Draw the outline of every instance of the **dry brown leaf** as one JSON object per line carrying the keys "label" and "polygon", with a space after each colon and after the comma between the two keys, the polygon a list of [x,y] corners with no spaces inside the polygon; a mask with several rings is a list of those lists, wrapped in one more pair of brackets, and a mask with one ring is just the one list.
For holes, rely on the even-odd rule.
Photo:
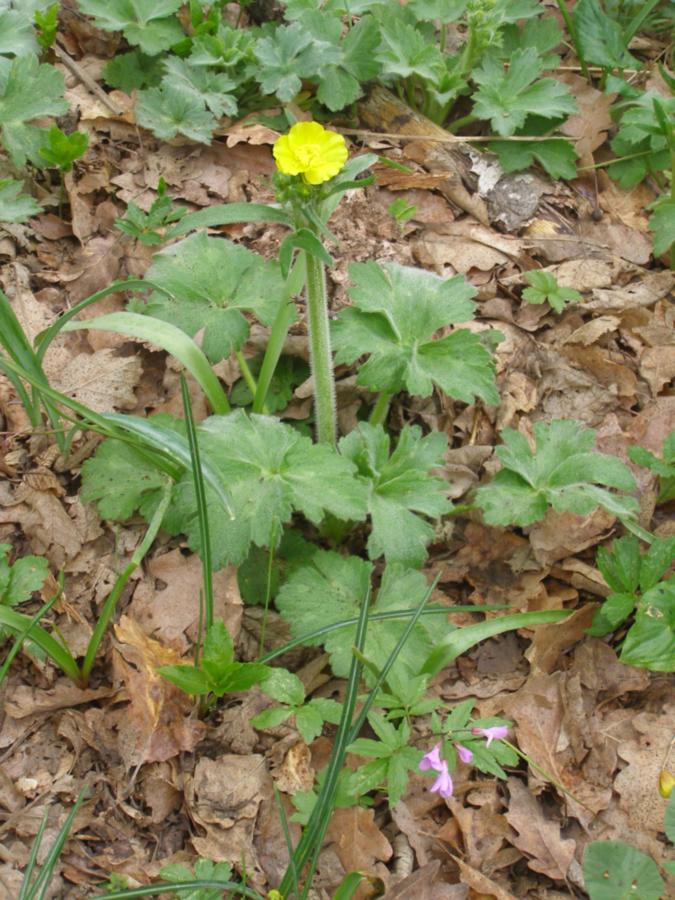
{"label": "dry brown leaf", "polygon": [[123,357],[115,355],[111,349],[104,349],[91,354],[79,354],[69,359],[64,365],[52,356],[45,359],[45,371],[53,387],[82,404],[98,412],[106,412],[116,409],[131,410],[137,405],[134,390],[140,378],[142,369],[140,359],[136,356]]}
{"label": "dry brown leaf", "polygon": [[61,709],[67,709],[113,695],[115,691],[110,688],[103,688],[83,690],[77,687],[69,679],[61,679],[51,688],[46,690],[34,688],[27,685],[16,686],[5,700],[4,707],[5,712],[13,718],[18,719],[38,714],[45,715]]}
{"label": "dry brown leaf", "polygon": [[558,560],[577,553],[596,544],[608,534],[616,519],[603,509],[599,508],[587,516],[581,516],[568,512],[558,513],[550,507],[544,519],[531,527],[529,536],[534,557],[542,565],[551,565]]}
{"label": "dry brown leaf", "polygon": [[[203,585],[202,563],[197,555],[184,555],[179,548],[151,559],[147,567],[149,573],[159,584],[149,578],[138,584],[128,614],[150,635],[183,651],[187,650],[190,641],[195,642],[197,635],[200,604],[199,598]],[[217,618],[223,619],[233,640],[237,639],[241,625],[242,603],[238,588],[235,567],[228,566],[213,574],[214,613]]]}
{"label": "dry brown leaf", "polygon": [[552,820],[546,819],[542,810],[528,789],[519,779],[509,777],[508,784],[510,800],[506,818],[510,825],[518,832],[518,836],[510,839],[517,848],[529,856],[528,866],[535,871],[542,873],[555,880],[565,880],[569,868],[574,856],[576,845],[574,839],[562,839],[560,824]]}
{"label": "dry brown leaf", "polygon": [[469,886],[462,884],[450,884],[444,883],[439,860],[435,860],[421,867],[398,883],[385,894],[383,900],[408,900],[413,897],[417,900],[468,900],[469,894]]}
{"label": "dry brown leaf", "polygon": [[588,83],[587,79],[575,73],[563,72],[558,79],[568,85],[576,100],[579,112],[570,116],[560,127],[560,131],[573,140],[580,158],[579,165],[591,165],[593,161],[592,153],[605,142],[608,132],[614,124],[609,112],[614,96],[605,94]]}
{"label": "dry brown leaf", "polygon": [[262,756],[256,755],[239,756],[227,754],[215,759],[201,758],[197,763],[193,777],[186,778],[186,802],[189,813],[197,825],[205,830],[205,834],[192,837],[192,844],[201,857],[218,862],[229,862],[236,866],[244,865],[253,883],[259,886],[265,881],[253,845],[253,838],[259,809],[263,798],[272,795],[272,781]]}
{"label": "dry brown leaf", "polygon": [[641,375],[648,383],[653,396],[657,396],[665,385],[672,385],[675,378],[675,346],[660,346],[646,349],[641,357],[639,366]]}
{"label": "dry brown leaf", "polygon": [[575,329],[562,343],[577,343],[586,346],[597,342],[603,335],[614,332],[621,325],[621,319],[615,316],[599,316],[598,317]]}
{"label": "dry brown leaf", "polygon": [[614,787],[620,796],[620,805],[626,814],[633,829],[638,833],[655,835],[663,831],[663,823],[667,802],[658,792],[658,777],[675,732],[675,707],[671,707],[662,715],[646,712],[634,716],[631,723],[638,735],[632,740],[623,742],[617,747],[620,758],[630,763],[616,777]]}
{"label": "dry brown leaf", "polygon": [[311,763],[311,752],[308,747],[302,740],[291,746],[285,756],[282,764],[274,774],[274,778],[278,791],[293,795],[300,791],[309,791],[313,789],[315,777],[315,772]]}
{"label": "dry brown leaf", "polygon": [[356,807],[336,809],[331,820],[327,833],[327,841],[333,845],[345,872],[357,870],[381,877],[384,867],[380,864],[391,859],[393,851],[390,843],[374,822],[374,811],[355,806]]}
{"label": "dry brown leaf", "polygon": [[488,898],[494,898],[494,900],[519,900],[515,896],[492,879],[483,874],[465,862],[461,858],[452,855],[459,868],[462,882],[470,887],[475,896],[476,900],[488,900]]}
{"label": "dry brown leaf", "polygon": [[113,663],[116,675],[126,686],[130,704],[118,721],[119,736],[118,743],[120,753],[128,767],[168,760],[182,751],[192,751],[205,732],[205,724],[193,718],[194,706],[192,699],[182,691],[161,677],[156,671],[160,666],[183,664],[184,660],[173,650],[148,637],[140,628],[138,624],[127,616],[122,616],[114,631],[119,644],[113,655]]}
{"label": "dry brown leaf", "polygon": [[525,656],[530,663],[534,673],[543,672],[548,674],[554,671],[562,654],[577,642],[583,639],[587,628],[591,625],[596,607],[592,604],[586,604],[562,621],[557,623],[539,626],[535,631],[531,644],[525,652]]}

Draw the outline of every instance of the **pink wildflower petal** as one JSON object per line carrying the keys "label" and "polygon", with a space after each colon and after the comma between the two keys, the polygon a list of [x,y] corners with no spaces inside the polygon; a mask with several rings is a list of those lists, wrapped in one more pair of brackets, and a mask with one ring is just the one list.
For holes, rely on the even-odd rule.
{"label": "pink wildflower petal", "polygon": [[430,789],[430,791],[439,793],[442,797],[447,798],[451,797],[453,793],[453,784],[452,779],[448,770],[447,762],[442,761],[442,768],[436,780]]}
{"label": "pink wildflower petal", "polygon": [[487,747],[489,747],[493,740],[505,738],[508,734],[508,726],[493,726],[486,728],[476,728],[472,729],[472,734],[485,736],[487,740]]}
{"label": "pink wildflower petal", "polygon": [[431,768],[437,771],[442,771],[442,767],[445,763],[440,759],[440,743],[435,745],[433,749],[426,754],[424,756],[419,764],[419,768],[421,771],[425,771]]}
{"label": "pink wildflower petal", "polygon": [[458,743],[454,745],[459,758],[463,763],[467,764],[471,762],[473,758],[473,752],[469,749]]}

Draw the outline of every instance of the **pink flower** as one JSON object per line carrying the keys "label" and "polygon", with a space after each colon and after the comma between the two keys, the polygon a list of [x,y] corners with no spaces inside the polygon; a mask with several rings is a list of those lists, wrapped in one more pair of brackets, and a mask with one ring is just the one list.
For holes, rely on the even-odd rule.
{"label": "pink flower", "polygon": [[462,762],[467,764],[471,762],[473,757],[473,752],[459,743],[455,743],[455,748],[459,758]]}
{"label": "pink flower", "polygon": [[493,726],[486,728],[472,728],[472,734],[477,735],[481,735],[487,738],[487,746],[488,748],[494,739],[504,739],[508,734],[508,726]]}
{"label": "pink flower", "polygon": [[419,769],[425,771],[431,768],[440,772],[443,770],[443,766],[445,765],[447,770],[447,764],[441,760],[439,751],[441,744],[437,743],[432,750],[426,753],[419,764]]}
{"label": "pink flower", "polygon": [[443,760],[441,763],[441,767],[438,777],[430,789],[431,792],[437,792],[444,798],[448,798],[452,796],[453,792],[453,783],[449,772],[447,763]]}

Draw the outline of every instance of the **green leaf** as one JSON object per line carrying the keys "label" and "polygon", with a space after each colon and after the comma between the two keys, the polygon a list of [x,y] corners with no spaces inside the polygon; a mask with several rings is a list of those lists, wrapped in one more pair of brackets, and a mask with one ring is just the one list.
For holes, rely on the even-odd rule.
{"label": "green leaf", "polygon": [[616,841],[595,841],[588,845],[584,857],[583,870],[585,886],[591,900],[658,900],[662,896],[663,884],[655,862],[647,855],[629,845]]}
{"label": "green leaf", "polygon": [[641,559],[640,576],[640,591],[646,592],[656,585],[675,560],[675,536],[664,538],[655,538]]}
{"label": "green leaf", "polygon": [[0,54],[20,57],[37,52],[37,46],[35,35],[30,18],[25,17],[21,12],[13,9],[0,10]]}
{"label": "green leaf", "polygon": [[582,295],[576,290],[559,286],[554,276],[549,272],[541,270],[532,270],[525,273],[525,278],[531,286],[523,291],[522,296],[528,303],[539,304],[546,302],[556,311],[560,313],[564,311],[567,302],[579,302],[583,300]]}
{"label": "green leaf", "polygon": [[622,28],[615,18],[611,18],[603,10],[598,0],[578,0],[573,9],[572,16],[580,52],[587,64],[592,64],[609,69],[617,68],[640,67],[639,62],[628,51],[623,38]]}
{"label": "green leaf", "polygon": [[291,708],[282,706],[270,708],[265,710],[251,719],[251,723],[254,728],[261,730],[276,728],[290,717],[293,712]]}
{"label": "green leaf", "polygon": [[202,349],[211,362],[218,362],[240,348],[249,335],[249,324],[242,311],[253,312],[263,324],[271,326],[282,303],[286,302],[285,285],[278,263],[267,261],[257,254],[233,242],[199,233],[191,236],[156,254],[146,277],[173,296],[153,295],[144,310],[148,315],[169,322],[192,337],[198,332],[203,331]]}
{"label": "green leaf", "polygon": [[234,660],[234,648],[232,639],[225,625],[224,620],[215,620],[207,630],[204,642],[204,648],[202,660],[202,668],[209,678],[215,681],[230,667]]}
{"label": "green leaf", "polygon": [[619,660],[629,665],[640,666],[654,671],[667,672],[675,672],[675,576],[667,581],[653,587],[642,596],[639,602],[634,623],[623,642]]}
{"label": "green leaf", "polygon": [[607,167],[607,172],[624,188],[634,187],[649,174],[671,169],[669,137],[664,130],[655,110],[655,101],[663,111],[665,118],[672,121],[675,114],[675,98],[665,100],[651,90],[640,94],[632,100],[632,104],[622,114],[618,132],[610,142],[610,146],[618,158],[627,157]]}
{"label": "green leaf", "polygon": [[0,56],[0,133],[5,147],[15,167],[22,168],[28,159],[39,165],[39,147],[43,140],[44,130],[28,123],[38,118],[61,115],[69,109],[64,97],[64,76],[54,66],[39,63],[36,57],[27,54],[12,61]]}
{"label": "green leaf", "polygon": [[516,24],[510,24],[503,28],[501,45],[496,51],[500,58],[509,60],[518,49],[532,48],[541,56],[543,68],[547,70],[556,68],[560,62],[558,54],[549,52],[563,44],[563,35],[557,21],[553,17],[529,18],[520,27]]}
{"label": "green leaf", "polygon": [[568,610],[548,610],[538,612],[515,614],[493,619],[456,629],[445,635],[426,658],[421,668],[422,673],[434,675],[453,662],[459,656],[480,642],[488,638],[505,632],[559,621],[569,615]]}
{"label": "green leaf", "polygon": [[601,637],[615,630],[631,613],[635,607],[637,600],[634,594],[612,593],[605,599],[600,608],[595,611],[592,624],[585,632],[590,635]]}
{"label": "green leaf", "polygon": [[429,396],[435,385],[448,394],[470,404],[478,397],[495,405],[500,400],[494,384],[494,362],[478,336],[466,329],[459,329],[438,340],[433,339],[434,333],[446,325],[471,320],[474,308],[471,298],[476,290],[461,276],[446,280],[428,272],[391,263],[380,266],[374,262],[352,264],[349,270],[354,286],[349,292],[354,306],[340,312],[332,330],[337,363],[351,363],[366,353],[370,359],[359,368],[357,381],[374,391],[397,392],[403,390],[418,396]]}
{"label": "green leaf", "polygon": [[102,72],[103,79],[112,87],[129,94],[136,90],[159,85],[164,71],[161,58],[147,55],[138,50],[134,50],[129,52],[117,55],[107,63]]}
{"label": "green leaf", "polygon": [[96,26],[108,31],[122,31],[129,44],[140,47],[143,52],[151,56],[157,55],[168,49],[184,37],[184,33],[175,14],[182,4],[182,0],[78,0],[81,12],[94,17]]}
{"label": "green leaf", "polygon": [[100,515],[107,520],[122,521],[131,517],[136,510],[141,510],[147,518],[156,505],[167,482],[167,475],[159,469],[140,452],[125,442],[109,439],[100,444],[94,456],[83,463],[81,498],[88,502],[96,501]]}
{"label": "green leaf", "polygon": [[410,0],[407,7],[414,15],[418,21],[426,21],[431,22],[438,20],[444,24],[448,24],[459,20],[466,10],[469,0]]}
{"label": "green leaf", "polygon": [[168,56],[164,62],[165,76],[163,81],[192,95],[194,104],[199,107],[205,105],[217,119],[225,115],[232,116],[237,113],[237,101],[232,92],[238,85],[227,74],[215,71],[211,68],[195,66],[177,56]]}
{"label": "green leaf", "polygon": [[157,671],[161,676],[176,686],[186,694],[198,696],[207,695],[212,689],[211,682],[205,673],[200,669],[194,666],[187,665],[160,666]]}
{"label": "green leaf", "polygon": [[279,27],[257,40],[254,52],[259,64],[255,76],[265,94],[275,94],[281,102],[290,102],[302,88],[302,79],[312,77],[325,62],[326,58],[321,55],[327,51],[331,54],[331,45],[315,41],[312,36],[299,22],[291,25]]}
{"label": "green leaf", "polygon": [[664,831],[668,840],[675,845],[675,792],[672,792],[667,806],[664,821]]}
{"label": "green leaf", "polygon": [[297,675],[281,667],[268,667],[268,674],[262,685],[262,691],[275,700],[295,706],[301,705],[305,697],[304,685]]}
{"label": "green leaf", "polygon": [[55,125],[46,133],[47,143],[39,148],[40,156],[49,164],[58,168],[62,173],[69,172],[72,168],[72,163],[83,156],[87,149],[89,141],[87,133],[76,131],[68,135]]}
{"label": "green leaf", "polygon": [[49,573],[49,564],[45,558],[36,556],[25,556],[18,559],[10,566],[7,557],[11,548],[9,544],[0,544],[0,604],[13,607],[29,600],[33,593],[41,589]]}
{"label": "green leaf", "polygon": [[23,182],[10,179],[0,179],[0,222],[22,223],[41,212],[42,208],[33,197],[21,193],[23,186]]}
{"label": "green leaf", "polygon": [[[372,565],[355,557],[344,558],[335,553],[320,550],[313,556],[311,564],[295,570],[280,591],[276,603],[284,619],[290,624],[292,637],[298,638],[326,625],[357,617],[368,588]],[[395,564],[386,568],[376,600],[371,609],[372,613],[408,608],[422,602],[428,590],[426,579],[419,572],[403,569]],[[364,654],[379,668],[383,667],[407,624],[393,619],[369,622]],[[438,622],[430,627],[421,621],[416,624],[394,665],[416,673],[433,646],[433,634],[439,634]],[[322,644],[331,657],[331,667],[336,676],[345,677],[351,662],[356,626],[347,626],[315,640],[311,644]],[[366,670],[365,680],[371,684],[375,677]]]}
{"label": "green leaf", "polygon": [[497,154],[503,169],[507,172],[521,171],[530,167],[535,163],[539,163],[544,170],[554,179],[572,179],[576,177],[577,173],[575,161],[578,157],[578,153],[571,142],[562,138],[551,138],[547,140],[519,141],[493,141],[489,143],[489,149]]}
{"label": "green leaf", "polygon": [[[172,883],[189,882],[197,880],[215,880],[225,882],[230,881],[232,876],[232,868],[228,863],[222,862],[217,863],[204,859],[199,859],[194,866],[194,872],[182,864],[172,864],[165,866],[160,870],[159,875],[164,881]],[[172,887],[172,895],[183,900],[220,900],[223,893],[222,888],[204,888],[182,889]]]}
{"label": "green leaf", "polygon": [[605,547],[600,547],[597,554],[597,564],[607,584],[615,592],[633,594],[637,591],[640,580],[641,559],[639,542],[635,536],[631,535],[613,541],[611,552]]}
{"label": "green leaf", "polygon": [[615,495],[599,485],[633,492],[635,483],[629,469],[618,458],[592,451],[596,432],[573,420],[555,420],[549,424],[538,422],[534,425],[536,452],[532,452],[525,436],[511,429],[502,431],[503,445],[495,451],[503,467],[489,484],[477,489],[475,502],[482,509],[486,523],[497,525],[528,525],[543,518],[550,505],[557,511],[588,515],[600,505],[614,515],[632,517],[637,512],[637,501],[632,497]]}
{"label": "green leaf", "polygon": [[298,731],[307,745],[311,744],[321,733],[323,728],[323,719],[318,709],[309,705],[307,705],[295,711],[295,720]]}
{"label": "green leaf", "polygon": [[[290,402],[296,387],[306,381],[310,374],[308,362],[296,356],[282,355],[274,371],[266,397],[265,404],[270,413],[274,413],[284,410]],[[249,406],[253,401],[253,394],[243,377],[233,386],[230,396],[232,403],[241,406]],[[262,362],[263,357],[257,357],[247,361],[252,374],[257,378]]]}
{"label": "green leaf", "polygon": [[666,194],[661,197],[651,205],[652,213],[649,220],[649,228],[653,235],[653,251],[655,256],[659,256],[669,251],[675,242],[675,199]]}
{"label": "green leaf", "polygon": [[381,25],[380,32],[382,45],[377,55],[384,76],[389,78],[404,79],[414,75],[422,79],[433,82],[442,76],[445,70],[443,57],[437,46],[427,42],[417,28],[393,16],[384,20]]}
{"label": "green leaf", "polygon": [[662,450],[661,460],[645,448],[634,446],[628,448],[629,459],[638,465],[648,468],[660,477],[660,487],[658,502],[663,503],[675,498],[675,431],[671,431],[665,439]]}
{"label": "green leaf", "polygon": [[[317,445],[277,419],[237,411],[228,416],[212,416],[197,428],[201,447],[217,470],[224,487],[231,493],[236,518],[231,522],[214,506],[210,519],[215,563],[220,567],[225,561],[240,562],[246,557],[251,540],[259,546],[276,546],[280,538],[282,525],[289,521],[294,511],[302,512],[310,521],[318,524],[328,512],[344,520],[362,520],[366,514],[366,485],[354,476],[354,466],[328,445]],[[176,513],[193,549],[199,549],[201,541],[197,524],[194,491],[190,478],[185,474],[178,491]],[[211,491],[207,488],[207,501],[212,504]]]}
{"label": "green leaf", "polygon": [[473,80],[481,86],[474,94],[474,114],[479,118],[489,120],[493,128],[499,135],[510,136],[523,126],[529,114],[549,119],[555,119],[576,111],[576,104],[565,85],[549,77],[541,78],[543,63],[534,47],[515,51],[512,57],[506,74],[503,66],[494,56],[488,55],[484,57],[480,68],[474,71]]}
{"label": "green leaf", "polygon": [[420,567],[426,558],[426,547],[433,535],[433,527],[414,513],[436,518],[452,510],[452,504],[447,498],[447,483],[441,478],[430,476],[430,469],[443,466],[443,455],[447,448],[446,435],[435,433],[423,438],[420,428],[406,426],[401,432],[395,450],[390,454],[390,439],[382,427],[362,423],[348,435],[340,440],[339,451],[355,464],[360,475],[370,483],[369,510],[372,521],[372,531],[368,541],[368,553],[372,560],[384,555],[388,562],[397,562],[405,566]]}
{"label": "green leaf", "polygon": [[366,876],[365,873],[355,871],[347,874],[340,883],[334,893],[333,900],[352,900],[358,887]]}
{"label": "green leaf", "polygon": [[167,140],[175,137],[179,133],[199,143],[210,144],[213,131],[217,126],[217,121],[213,114],[202,106],[195,104],[194,93],[170,82],[163,81],[160,86],[147,89],[139,92],[136,113],[138,123],[153,132],[157,137]]}

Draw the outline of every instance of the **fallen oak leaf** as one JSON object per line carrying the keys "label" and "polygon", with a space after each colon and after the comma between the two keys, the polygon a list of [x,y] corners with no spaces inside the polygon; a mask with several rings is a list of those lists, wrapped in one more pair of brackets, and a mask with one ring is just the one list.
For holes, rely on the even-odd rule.
{"label": "fallen oak leaf", "polygon": [[532,870],[542,873],[555,880],[564,880],[574,856],[576,845],[574,840],[561,838],[559,823],[546,819],[543,812],[528,789],[517,778],[509,778],[508,785],[510,796],[510,805],[505,815],[508,822],[518,834],[509,841],[528,857],[528,865]]}

